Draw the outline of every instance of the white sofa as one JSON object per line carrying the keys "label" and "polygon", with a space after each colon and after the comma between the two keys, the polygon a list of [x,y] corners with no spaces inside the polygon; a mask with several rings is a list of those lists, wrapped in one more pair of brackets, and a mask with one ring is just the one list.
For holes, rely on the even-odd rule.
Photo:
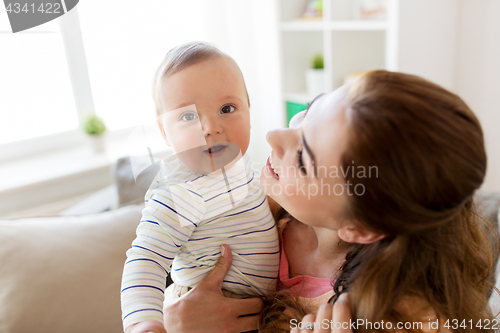
{"label": "white sofa", "polygon": [[125,253],[135,236],[135,231],[141,216],[142,205],[131,205],[113,211],[76,217],[61,217],[26,219],[7,221],[0,221],[0,333],[118,333],[122,331],[120,301],[120,287],[122,271],[126,257]]}
{"label": "white sofa", "polygon": [[[122,269],[126,257],[125,253],[135,236],[135,230],[140,220],[142,205],[130,205],[109,212],[75,217],[64,217],[40,218],[0,221],[0,333],[122,333],[120,301],[120,289]],[[498,207],[500,203],[500,193],[480,198],[486,216],[498,224]],[[500,312],[500,297],[494,291],[491,301],[494,313]]]}

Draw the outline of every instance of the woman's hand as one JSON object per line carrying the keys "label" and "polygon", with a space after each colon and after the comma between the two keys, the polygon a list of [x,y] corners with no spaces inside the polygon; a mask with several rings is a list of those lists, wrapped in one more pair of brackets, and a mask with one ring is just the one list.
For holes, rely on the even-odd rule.
{"label": "woman's hand", "polygon": [[227,298],[223,296],[221,289],[223,281],[232,264],[232,255],[228,245],[223,245],[224,248],[223,253],[215,267],[199,284],[174,303],[165,307],[164,312],[165,327],[169,333],[183,332],[181,333],[202,332],[206,333],[213,332],[243,332],[257,329],[258,325],[259,312],[261,311],[263,304],[259,298],[243,299]]}
{"label": "woman's hand", "polygon": [[327,304],[323,304],[319,309],[316,315],[310,314],[306,315],[298,327],[292,329],[291,333],[352,333],[353,331],[350,327],[350,323],[352,322],[352,318],[348,294],[346,292],[340,296],[335,305]]}

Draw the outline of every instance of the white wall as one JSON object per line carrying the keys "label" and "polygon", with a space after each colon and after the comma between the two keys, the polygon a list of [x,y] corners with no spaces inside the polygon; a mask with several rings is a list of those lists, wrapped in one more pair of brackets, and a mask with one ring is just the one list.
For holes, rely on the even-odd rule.
{"label": "white wall", "polygon": [[483,189],[500,191],[500,16],[500,0],[462,0],[461,4],[459,32],[459,42],[457,54],[457,92],[477,114],[481,122],[484,131],[488,156],[488,170]]}
{"label": "white wall", "polygon": [[[81,16],[82,28],[96,108],[116,115],[114,119],[121,119],[124,113],[131,114],[129,124],[140,124],[147,113],[154,123],[154,108],[151,96],[151,83],[153,75],[167,51],[178,44],[196,40],[200,40],[214,43],[234,58],[243,72],[251,101],[251,120],[252,128],[249,152],[252,159],[264,164],[270,149],[265,139],[268,130],[282,126],[283,120],[279,81],[279,66],[277,14],[274,1],[264,0],[239,1],[229,0],[192,0],[188,1],[162,0],[150,0],[150,5],[137,7],[134,0],[106,0],[98,5],[96,1],[82,2],[78,6]],[[110,24],[106,15],[112,11],[115,16]]]}
{"label": "white wall", "polygon": [[459,15],[459,5],[457,0],[399,0],[399,34],[398,43],[397,70],[403,72],[422,76],[450,90],[454,90],[456,85],[456,57],[458,38],[457,26]]}
{"label": "white wall", "polygon": [[482,189],[500,191],[500,100],[500,32],[500,0],[399,0],[399,13],[397,70],[422,76],[460,95],[478,116],[483,127],[488,157],[488,171]]}
{"label": "white wall", "polygon": [[212,0],[202,4],[203,19],[207,38],[218,45],[233,57],[240,67],[245,79],[251,102],[251,140],[248,152],[256,168],[263,166],[271,150],[265,138],[266,133],[270,130],[282,127],[284,118],[283,107],[281,101],[278,30],[276,2],[267,0],[238,1],[230,0]]}

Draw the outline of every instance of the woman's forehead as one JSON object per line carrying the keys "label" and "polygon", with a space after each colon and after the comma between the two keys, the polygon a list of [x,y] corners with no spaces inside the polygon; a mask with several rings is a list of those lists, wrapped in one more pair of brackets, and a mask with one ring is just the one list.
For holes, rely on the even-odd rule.
{"label": "woman's forehead", "polygon": [[306,123],[315,123],[319,125],[323,123],[328,123],[332,121],[340,115],[338,114],[342,114],[347,104],[347,91],[348,91],[346,86],[343,86],[330,93],[325,94],[316,98],[309,108],[305,119]]}
{"label": "woman's forehead", "polygon": [[344,110],[347,104],[347,91],[344,86],[332,92],[319,97],[311,106],[304,121],[302,128],[303,135],[311,147],[317,159],[316,164],[328,167],[332,165],[340,163],[340,157],[346,146],[347,137],[345,115]]}

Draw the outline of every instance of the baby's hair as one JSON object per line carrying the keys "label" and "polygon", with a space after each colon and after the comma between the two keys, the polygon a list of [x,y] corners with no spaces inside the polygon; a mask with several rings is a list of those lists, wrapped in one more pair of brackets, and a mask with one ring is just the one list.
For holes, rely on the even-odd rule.
{"label": "baby's hair", "polygon": [[[163,93],[163,83],[165,79],[172,75],[189,66],[211,59],[219,57],[225,57],[234,61],[230,56],[213,45],[206,42],[189,42],[175,47],[168,52],[156,72],[153,83],[153,97],[155,105],[156,114],[160,115],[164,109],[164,101],[162,97]],[[247,96],[248,104],[250,107],[248,92],[246,92]]]}

